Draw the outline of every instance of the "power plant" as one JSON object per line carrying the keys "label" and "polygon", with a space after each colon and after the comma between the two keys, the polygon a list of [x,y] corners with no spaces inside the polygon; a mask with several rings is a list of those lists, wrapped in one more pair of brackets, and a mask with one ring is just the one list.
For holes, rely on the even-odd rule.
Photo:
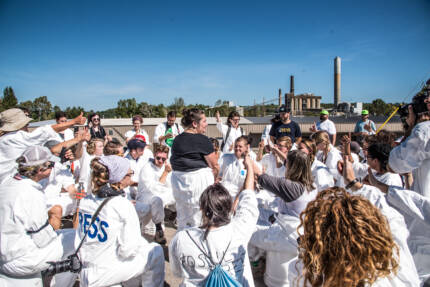
{"label": "power plant", "polygon": [[[278,101],[279,107],[282,103],[282,96],[284,96],[284,103],[287,108],[291,109],[291,114],[301,114],[306,111],[313,112],[321,110],[321,96],[316,96],[312,93],[306,93],[295,95],[294,75],[290,75],[290,92],[283,95],[281,89],[278,90]],[[337,110],[339,105],[341,102],[341,57],[335,57],[334,62],[334,110]]]}

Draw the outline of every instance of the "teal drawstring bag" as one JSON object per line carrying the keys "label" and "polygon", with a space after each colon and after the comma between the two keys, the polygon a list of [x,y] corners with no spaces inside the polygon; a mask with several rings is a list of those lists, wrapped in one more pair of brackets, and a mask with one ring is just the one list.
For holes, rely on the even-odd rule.
{"label": "teal drawstring bag", "polygon": [[231,241],[229,243],[219,263],[215,263],[212,259],[197,243],[191,236],[187,230],[186,232],[190,238],[193,242],[203,254],[210,262],[212,264],[210,273],[208,275],[205,281],[205,287],[243,287],[241,283],[240,283],[235,279],[227,272],[222,268],[222,263],[224,259],[225,255],[229,248]]}

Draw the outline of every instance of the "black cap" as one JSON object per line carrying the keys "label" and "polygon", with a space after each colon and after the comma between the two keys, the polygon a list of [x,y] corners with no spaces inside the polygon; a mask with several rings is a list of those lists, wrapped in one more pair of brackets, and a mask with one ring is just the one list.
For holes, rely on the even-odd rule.
{"label": "black cap", "polygon": [[133,139],[131,140],[127,143],[127,147],[130,151],[131,150],[139,148],[144,148],[146,147],[146,143],[144,141],[137,139]]}
{"label": "black cap", "polygon": [[284,105],[282,105],[279,109],[279,113],[290,113],[290,109],[288,108]]}

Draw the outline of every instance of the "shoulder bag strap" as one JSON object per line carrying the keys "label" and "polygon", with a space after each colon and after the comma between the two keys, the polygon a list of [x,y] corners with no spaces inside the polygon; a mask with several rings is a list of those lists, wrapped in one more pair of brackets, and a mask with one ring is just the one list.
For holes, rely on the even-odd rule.
{"label": "shoulder bag strap", "polygon": [[74,254],[75,256],[78,253],[84,241],[85,240],[90,228],[95,221],[97,217],[102,209],[106,204],[107,202],[113,198],[114,197],[108,197],[102,202],[93,215],[92,218],[91,222],[90,222],[88,230],[85,232],[84,236],[81,241],[79,245]]}

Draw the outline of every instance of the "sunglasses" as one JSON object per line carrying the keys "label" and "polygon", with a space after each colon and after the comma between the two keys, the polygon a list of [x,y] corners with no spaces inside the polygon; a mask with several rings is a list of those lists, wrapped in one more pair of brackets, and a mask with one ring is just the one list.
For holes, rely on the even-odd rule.
{"label": "sunglasses", "polygon": [[95,121],[95,120],[99,121],[101,119],[99,118],[94,118],[91,120]]}
{"label": "sunglasses", "polygon": [[156,160],[165,162],[167,159],[168,158],[160,157],[161,156],[156,156]]}
{"label": "sunglasses", "polygon": [[41,169],[44,171],[50,169],[51,169],[55,166],[55,162],[50,161],[50,162]]}

